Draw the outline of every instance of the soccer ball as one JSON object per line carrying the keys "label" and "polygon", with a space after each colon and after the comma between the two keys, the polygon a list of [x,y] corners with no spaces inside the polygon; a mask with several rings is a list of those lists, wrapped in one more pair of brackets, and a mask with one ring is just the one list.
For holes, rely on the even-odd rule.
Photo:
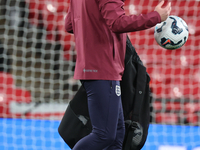
{"label": "soccer ball", "polygon": [[156,42],[162,47],[166,49],[173,50],[177,49],[183,46],[186,42],[188,38],[189,33],[187,24],[186,23],[183,19],[177,16],[169,16],[166,21],[160,23],[155,26],[154,35]]}

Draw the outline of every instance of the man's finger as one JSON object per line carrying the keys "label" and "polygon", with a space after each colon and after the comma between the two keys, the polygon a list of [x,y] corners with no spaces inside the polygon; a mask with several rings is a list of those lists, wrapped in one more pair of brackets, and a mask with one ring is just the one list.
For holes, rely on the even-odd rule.
{"label": "man's finger", "polygon": [[164,5],[164,0],[163,0],[157,5],[161,7],[162,7],[163,3]]}
{"label": "man's finger", "polygon": [[171,9],[171,2],[169,2],[167,6],[166,6],[168,10]]}

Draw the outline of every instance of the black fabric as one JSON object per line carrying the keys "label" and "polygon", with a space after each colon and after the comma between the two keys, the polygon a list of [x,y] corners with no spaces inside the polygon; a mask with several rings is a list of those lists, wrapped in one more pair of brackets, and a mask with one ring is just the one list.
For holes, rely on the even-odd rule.
{"label": "black fabric", "polygon": [[[142,62],[136,52],[129,39],[127,37],[126,47],[125,68],[121,83],[121,93],[123,109],[125,122],[126,131],[123,146],[123,150],[140,150],[144,145],[148,134],[149,122],[150,121],[149,116],[150,110],[149,104],[150,96],[149,83],[150,79],[148,73],[147,75],[146,69],[143,65]],[[90,133],[92,129],[91,124],[89,119],[89,115],[87,105],[87,98],[86,93],[82,85],[75,96],[70,102],[68,107],[58,129],[59,133],[66,143],[72,148],[76,143],[80,139]],[[77,116],[82,115],[89,120],[85,126]],[[69,110],[70,108],[74,113],[70,113]]]}
{"label": "black fabric", "polygon": [[148,134],[148,130],[150,121],[150,90],[149,86],[150,78],[143,64],[131,43],[129,39],[130,38],[127,38],[126,47],[125,68],[121,83],[122,95],[122,102],[124,113],[125,125],[126,129],[124,141],[123,146],[123,150],[139,150],[144,146]]}
{"label": "black fabric", "polygon": [[[84,89],[82,85],[74,97],[70,102],[61,121],[59,126],[58,131],[60,135],[70,148],[73,148],[76,143],[82,138],[87,135],[92,131],[92,127],[89,118],[89,116],[87,104],[87,97],[85,89]],[[81,115],[87,119],[87,123],[85,125],[79,118],[80,114]]]}

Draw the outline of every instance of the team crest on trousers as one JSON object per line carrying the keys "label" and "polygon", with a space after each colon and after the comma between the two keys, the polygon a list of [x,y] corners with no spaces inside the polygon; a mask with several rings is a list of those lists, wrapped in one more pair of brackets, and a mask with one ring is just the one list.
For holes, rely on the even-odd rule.
{"label": "team crest on trousers", "polygon": [[121,94],[121,89],[119,85],[116,85],[115,91],[117,96],[120,96]]}

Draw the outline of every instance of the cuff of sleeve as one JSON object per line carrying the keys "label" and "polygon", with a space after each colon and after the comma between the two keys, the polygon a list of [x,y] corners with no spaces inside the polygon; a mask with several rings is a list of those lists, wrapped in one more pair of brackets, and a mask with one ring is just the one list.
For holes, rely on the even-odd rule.
{"label": "cuff of sleeve", "polygon": [[161,23],[161,18],[160,14],[156,11],[151,12],[155,14],[155,17],[156,15],[158,19],[158,23]]}

